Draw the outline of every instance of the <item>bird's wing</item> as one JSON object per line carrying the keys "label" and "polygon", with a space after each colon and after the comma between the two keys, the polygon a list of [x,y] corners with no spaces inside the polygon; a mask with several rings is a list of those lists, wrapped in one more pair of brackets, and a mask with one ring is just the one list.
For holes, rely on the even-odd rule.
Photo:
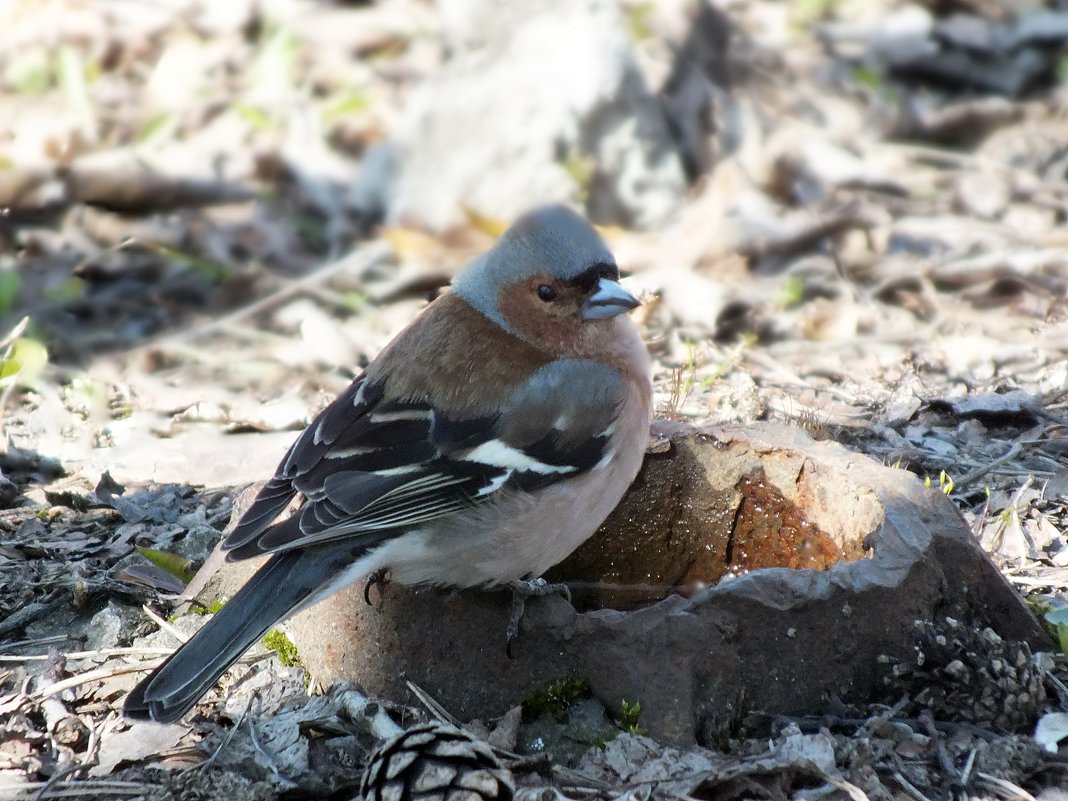
{"label": "bird's wing", "polygon": [[[595,468],[611,455],[609,443],[622,398],[622,377],[613,368],[597,362],[567,359],[550,362],[517,387],[496,414],[472,418],[434,405],[433,400],[385,400],[382,387],[361,376],[304,431],[223,545],[231,560],[345,539],[362,540],[368,547],[421,524],[488,501],[505,487],[530,491]],[[277,524],[275,520],[299,492],[306,502],[291,517]]]}

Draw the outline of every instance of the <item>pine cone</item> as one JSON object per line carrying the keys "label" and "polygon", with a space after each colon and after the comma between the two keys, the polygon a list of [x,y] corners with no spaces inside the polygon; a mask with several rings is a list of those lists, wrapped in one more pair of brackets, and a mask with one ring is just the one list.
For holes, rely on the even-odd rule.
{"label": "pine cone", "polygon": [[904,689],[910,693],[915,706],[929,709],[939,718],[970,722],[1007,732],[1031,728],[1044,699],[1043,675],[1025,642],[1003,640],[993,629],[966,626],[950,617],[941,622],[917,621],[913,660],[904,662],[882,658],[893,670],[883,680],[892,693]]}
{"label": "pine cone", "polygon": [[514,794],[514,784],[509,771],[502,767],[489,746],[456,727],[437,723],[430,723],[415,726],[382,745],[372,754],[361,783],[361,793],[366,801],[512,801]]}

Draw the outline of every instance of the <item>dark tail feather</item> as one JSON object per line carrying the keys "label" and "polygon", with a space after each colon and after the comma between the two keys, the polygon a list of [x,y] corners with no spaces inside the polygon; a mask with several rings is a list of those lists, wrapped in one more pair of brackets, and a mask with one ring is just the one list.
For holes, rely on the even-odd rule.
{"label": "dark tail feather", "polygon": [[288,615],[335,574],[341,564],[353,555],[334,549],[315,553],[304,551],[279,554],[270,559],[211,620],[152,673],[136,686],[124,702],[123,713],[126,717],[164,722],[175,721],[189,711],[231,665],[273,626]]}

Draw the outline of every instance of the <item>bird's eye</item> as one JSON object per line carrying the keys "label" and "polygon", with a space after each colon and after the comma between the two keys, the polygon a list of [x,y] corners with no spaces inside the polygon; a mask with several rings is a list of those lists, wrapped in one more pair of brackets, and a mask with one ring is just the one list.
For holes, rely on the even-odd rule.
{"label": "bird's eye", "polygon": [[557,298],[557,291],[552,287],[544,284],[539,286],[537,292],[539,299],[545,302],[551,302]]}

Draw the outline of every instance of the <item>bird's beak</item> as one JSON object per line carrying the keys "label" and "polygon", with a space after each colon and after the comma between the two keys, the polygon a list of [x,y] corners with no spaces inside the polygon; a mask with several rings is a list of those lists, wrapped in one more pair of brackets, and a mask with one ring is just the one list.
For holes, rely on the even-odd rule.
{"label": "bird's beak", "polygon": [[595,291],[582,306],[581,314],[583,321],[599,320],[611,318],[635,308],[640,305],[639,301],[629,293],[618,283],[607,278],[601,278]]}

